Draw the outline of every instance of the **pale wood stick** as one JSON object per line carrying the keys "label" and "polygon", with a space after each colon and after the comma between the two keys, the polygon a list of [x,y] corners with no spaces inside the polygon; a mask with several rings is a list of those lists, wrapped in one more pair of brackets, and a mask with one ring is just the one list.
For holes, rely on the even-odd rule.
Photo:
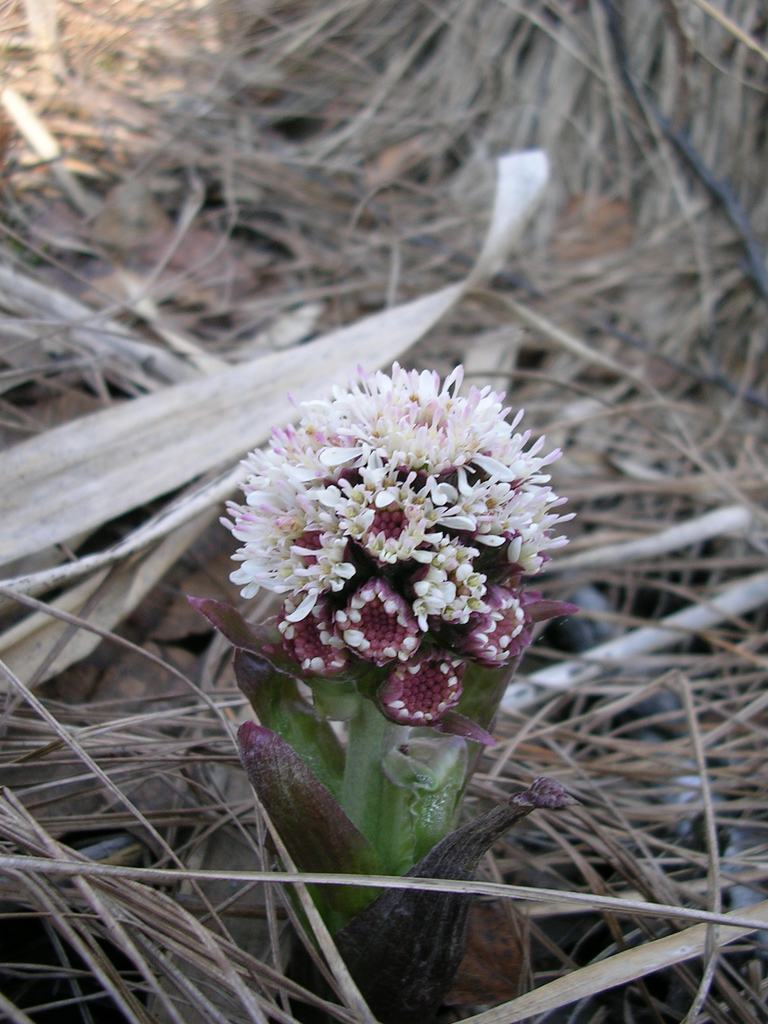
{"label": "pale wood stick", "polygon": [[753,514],[746,508],[739,505],[731,505],[707,513],[701,516],[674,525],[649,536],[579,552],[570,556],[559,557],[545,567],[545,572],[552,574],[582,568],[595,568],[655,557],[714,537],[729,534],[744,534],[754,522]]}
{"label": "pale wood stick", "polygon": [[57,142],[23,97],[11,87],[6,87],[0,94],[0,98],[7,113],[31,148],[42,160],[51,162],[51,168],[60,186],[74,206],[85,216],[89,217],[97,212],[99,205],[98,201],[84,191],[76,180],[60,162],[61,150]]}
{"label": "pale wood stick", "polygon": [[692,605],[662,619],[657,626],[643,627],[601,644],[587,651],[577,659],[568,660],[535,672],[509,687],[501,703],[502,710],[517,710],[535,700],[541,689],[565,690],[597,677],[609,666],[626,665],[634,657],[666,649],[679,642],[681,636],[709,628],[729,618],[750,611],[768,601],[768,570],[738,581],[697,605]]}

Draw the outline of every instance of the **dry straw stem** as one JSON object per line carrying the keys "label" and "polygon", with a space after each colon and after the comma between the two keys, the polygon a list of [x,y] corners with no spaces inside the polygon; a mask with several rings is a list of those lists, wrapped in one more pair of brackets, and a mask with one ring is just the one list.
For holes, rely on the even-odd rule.
{"label": "dry straw stem", "polygon": [[[743,912],[724,915],[686,910],[678,907],[648,904],[640,901],[612,899],[591,894],[559,893],[548,890],[485,883],[451,882],[441,879],[406,879],[389,876],[367,876],[290,872],[255,872],[171,871],[123,868],[69,860],[0,856],[0,867],[9,872],[19,870],[52,878],[73,878],[81,889],[87,879],[95,884],[108,879],[148,882],[176,881],[181,877],[200,881],[216,879],[293,885],[305,893],[306,884],[345,884],[378,887],[417,888],[516,899],[578,904],[582,906],[661,918],[696,919],[708,922],[619,954],[574,972],[496,1009],[468,1019],[485,1023],[522,1020],[534,1013],[546,1012],[582,998],[700,955],[705,951],[712,922],[723,926],[722,943],[733,942],[768,924],[768,900]],[[372,1020],[336,954],[330,961],[349,1004],[356,1007],[357,1020]],[[309,900],[305,906],[326,956],[333,946]],[[93,900],[91,885],[86,885],[87,899]]]}
{"label": "dry straw stem", "polygon": [[[707,877],[707,896],[710,910],[720,912],[722,908],[722,879],[717,830],[717,820],[713,802],[706,752],[706,746],[690,684],[683,676],[679,686],[694,753],[704,810],[704,828],[708,860]],[[690,1024],[696,1020],[711,988],[717,963],[719,944],[719,930],[715,927],[710,927],[706,935],[704,954],[705,960],[704,969],[697,993],[683,1023]]]}
{"label": "dry straw stem", "polygon": [[[106,930],[106,936],[130,957],[135,942],[150,953],[153,963],[152,968],[139,955],[135,958],[139,976],[150,989],[155,989],[154,972],[158,964],[169,965],[163,976],[172,981],[170,989],[192,998],[191,1006],[207,1006],[210,1002],[189,978],[190,968],[201,969],[208,978],[215,977],[219,986],[224,981],[233,1005],[244,1014],[247,1021],[262,1024],[265,1018],[261,1008],[271,1003],[253,989],[255,980],[274,989],[277,977],[274,971],[225,942],[162,892],[155,890],[150,893],[141,885],[123,879],[116,886],[110,879],[88,879],[89,865],[86,859],[70,852],[68,862],[76,870],[74,886],[84,883],[98,896],[94,915],[87,914],[91,900],[82,898],[82,887],[63,923],[63,933],[131,1021],[148,1022],[157,1018],[150,1016],[101,950],[91,942],[92,924],[83,929],[83,922],[94,916]],[[2,802],[2,823],[5,836],[29,848],[50,849],[50,842],[20,804],[7,795]],[[64,895],[44,881],[24,874],[24,888],[34,888],[39,894],[38,906],[43,913],[66,903]],[[303,996],[311,1003],[324,1004],[298,986],[284,983],[291,995]],[[166,996],[159,994],[160,1006],[168,1006]],[[275,1020],[293,1020],[278,1011]],[[217,1009],[212,1006],[214,1020],[222,1019]],[[170,1006],[171,1019],[178,1019],[177,1012]],[[169,959],[174,958],[183,968],[181,972]],[[111,923],[116,921],[121,929],[116,933]],[[127,939],[124,928],[130,928],[131,938]]]}
{"label": "dry straw stem", "polygon": [[244,475],[240,465],[226,473],[217,476],[211,481],[201,486],[190,486],[177,501],[170,502],[157,514],[149,517],[138,527],[115,544],[95,554],[81,556],[64,564],[2,580],[0,584],[7,589],[9,595],[35,595],[61,586],[134,555],[182,527],[188,522],[213,507],[221,507],[226,497],[234,491]]}
{"label": "dry straw stem", "polygon": [[79,183],[60,162],[61,150],[59,145],[40,119],[20,94],[11,87],[5,87],[0,94],[0,99],[7,114],[16,125],[35,153],[44,161],[50,161],[57,180],[75,207],[85,216],[95,213],[99,204],[81,187]]}
{"label": "dry straw stem", "polygon": [[[89,654],[101,641],[104,632],[111,630],[128,616],[157,584],[207,526],[215,519],[215,511],[208,511],[184,523],[147,554],[136,561],[127,561],[110,569],[103,570],[49,603],[44,610],[29,616],[0,635],[0,655],[8,667],[27,682],[36,685],[54,677]],[[83,629],[57,621],[52,610],[61,610],[87,619],[88,626],[99,630]],[[6,588],[5,594],[13,599],[13,592]]]}
{"label": "dry straw stem", "polygon": [[549,905],[579,905],[584,908],[649,917],[665,921],[669,919],[692,920],[735,929],[760,929],[767,923],[765,903],[740,913],[722,914],[670,905],[604,896],[592,893],[566,892],[538,887],[529,887],[495,883],[422,878],[413,879],[399,876],[287,871],[231,871],[176,869],[134,868],[54,858],[18,857],[0,854],[0,867],[8,871],[25,867],[35,874],[65,878],[82,875],[91,878],[122,878],[139,882],[160,884],[185,879],[199,882],[224,880],[232,882],[303,886],[310,884],[345,885],[373,888],[383,887],[457,893],[522,901],[545,902]]}
{"label": "dry straw stem", "polygon": [[30,275],[16,268],[0,266],[0,293],[3,307],[19,317],[8,326],[13,333],[40,343],[43,348],[55,352],[69,349],[84,352],[97,364],[111,371],[115,379],[122,379],[148,391],[196,376],[188,361],[132,335],[108,310],[95,310],[74,298],[48,285],[42,285]]}
{"label": "dry straw stem", "polygon": [[328,966],[336,982],[339,992],[349,1007],[353,1009],[361,1024],[375,1024],[375,1020],[339,952],[324,921],[315,906],[304,879],[298,872],[277,830],[264,809],[259,808],[281,861],[297,880],[296,889],[300,903],[311,929],[313,938],[322,951],[325,962]]}
{"label": "dry straw stem", "polygon": [[9,1000],[0,991],[0,1007],[6,1015],[6,1019],[14,1024],[34,1024],[34,1021],[25,1013]]}
{"label": "dry straw stem", "polygon": [[764,60],[768,62],[768,50],[753,36],[744,30],[726,13],[707,0],[694,0],[694,3],[710,16],[715,19],[723,26],[737,39],[750,49],[759,54]]}

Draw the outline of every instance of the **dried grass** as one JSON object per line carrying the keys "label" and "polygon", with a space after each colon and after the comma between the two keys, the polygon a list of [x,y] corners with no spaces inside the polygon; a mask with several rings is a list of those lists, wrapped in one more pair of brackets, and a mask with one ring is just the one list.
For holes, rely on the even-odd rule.
{"label": "dried grass", "polygon": [[[3,498],[3,714],[0,906],[9,942],[0,1011],[11,1021],[139,1021],[293,1021],[303,1004],[344,1022],[370,1019],[319,921],[308,947],[329,987],[323,998],[286,977],[286,888],[308,880],[299,874],[272,874],[264,824],[236,765],[231,730],[245,713],[223,649],[185,609],[185,591],[227,596],[228,539],[211,520],[236,481],[236,455],[287,412],[283,394],[325,387],[358,358],[384,363],[407,348],[408,363],[446,369],[460,358],[474,379],[508,387],[532,426],[568,448],[555,477],[577,513],[570,546],[542,582],[549,594],[583,601],[578,652],[558,650],[550,632],[524,666],[469,795],[479,807],[546,773],[567,784],[582,806],[558,817],[536,816],[495,849],[473,891],[503,902],[509,934],[495,937],[500,965],[505,944],[520,942],[522,964],[475,1005],[445,1012],[444,1020],[757,1022],[765,1019],[768,852],[766,828],[766,406],[765,285],[766,23],[757,0],[628,4],[590,0],[532,3],[274,2],[270,4],[30,1],[3,7],[7,70],[0,135],[5,210],[1,247]],[[494,156],[534,146],[547,150],[553,179],[521,249],[493,279],[462,288],[484,239]],[[302,342],[327,336],[324,359]]]}

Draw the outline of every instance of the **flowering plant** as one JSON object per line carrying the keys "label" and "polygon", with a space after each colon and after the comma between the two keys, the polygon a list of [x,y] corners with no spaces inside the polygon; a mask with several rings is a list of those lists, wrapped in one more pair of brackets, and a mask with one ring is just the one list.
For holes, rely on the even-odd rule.
{"label": "flowering plant", "polygon": [[[488,731],[505,687],[532,638],[534,623],[574,609],[525,588],[554,550],[566,542],[556,529],[566,518],[545,469],[561,455],[519,429],[522,411],[511,417],[500,395],[485,386],[459,394],[464,372],[458,367],[442,382],[435,372],[407,371],[395,363],[390,374],[359,372],[348,389],[335,388],[330,400],[304,403],[298,424],[275,431],[267,449],[248,455],[244,505],[230,501],[225,524],[240,543],[232,579],[247,600],[264,588],[280,595],[282,606],[273,621],[254,627],[221,602],[192,600],[236,646],[236,675],[262,722],[241,727],[241,754],[250,778],[292,855],[301,868],[419,873],[420,862],[451,839],[459,802],[479,748],[473,744],[494,742]],[[370,890],[346,890],[318,892],[317,903],[340,941],[373,896]],[[559,806],[566,799],[541,786],[525,806]],[[334,721],[345,721],[346,746],[341,744]]]}

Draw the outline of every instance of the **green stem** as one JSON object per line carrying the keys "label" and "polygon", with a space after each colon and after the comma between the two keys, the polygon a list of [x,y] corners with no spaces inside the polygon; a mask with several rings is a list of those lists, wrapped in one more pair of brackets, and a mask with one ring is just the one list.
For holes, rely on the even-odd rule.
{"label": "green stem", "polygon": [[341,803],[347,814],[378,852],[385,870],[398,873],[410,867],[411,828],[408,791],[391,783],[384,774],[382,763],[385,754],[394,746],[406,741],[409,730],[388,720],[378,709],[373,701],[360,696],[357,711],[349,722],[345,770],[341,788]]}
{"label": "green stem", "polygon": [[[374,701],[359,694],[349,696],[355,709],[348,721],[348,736],[345,765],[339,799],[346,813],[378,853],[383,870],[402,875],[454,827],[461,796],[482,751],[480,745],[420,730],[413,731],[390,722],[380,711]],[[465,678],[465,694],[458,709],[485,728],[492,721],[512,670],[491,670],[472,665]],[[395,750],[404,744],[402,752]]]}

